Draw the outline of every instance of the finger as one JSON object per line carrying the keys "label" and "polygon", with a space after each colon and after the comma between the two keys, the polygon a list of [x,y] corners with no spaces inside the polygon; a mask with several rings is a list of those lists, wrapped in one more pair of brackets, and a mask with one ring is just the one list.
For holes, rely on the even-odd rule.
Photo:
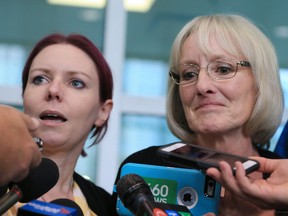
{"label": "finger", "polygon": [[258,171],[265,173],[272,173],[274,171],[278,164],[278,161],[277,160],[269,159],[266,158],[253,156],[254,157],[250,157],[251,159],[256,160],[260,163],[260,167],[259,167]]}
{"label": "finger", "polygon": [[236,171],[236,175],[235,175],[238,179],[241,178],[245,177],[246,176],[246,172],[243,165],[240,161],[236,161],[235,163]]}
{"label": "finger", "polygon": [[206,174],[215,180],[221,183],[222,179],[221,177],[221,173],[217,168],[211,167],[213,168],[210,168],[206,170]]}
{"label": "finger", "polygon": [[18,172],[14,175],[13,175],[9,181],[18,182],[22,180],[28,175],[29,171],[29,169],[25,169],[27,170],[22,170]]}
{"label": "finger", "polygon": [[238,184],[239,187],[244,188],[245,186],[245,188],[251,183],[250,179],[246,176],[246,172],[244,168],[242,163],[238,161],[236,163],[235,161],[236,170],[236,174],[235,176],[237,180]]}
{"label": "finger", "polygon": [[250,177],[246,175],[246,172],[244,168],[242,163],[240,162],[236,162],[235,164],[237,169],[236,176],[237,182],[239,187],[243,194],[250,196],[252,199],[255,195],[257,199],[257,185],[254,184],[253,182],[258,180],[257,179],[249,178]]}
{"label": "finger", "polygon": [[210,213],[205,214],[202,216],[217,216],[215,214],[210,212]]}
{"label": "finger", "polygon": [[28,116],[29,115],[24,114],[23,117],[25,123],[29,131],[34,131],[38,128],[40,123],[39,122],[36,118]]}
{"label": "finger", "polygon": [[219,165],[221,172],[222,178],[222,182],[221,182],[224,187],[225,188],[237,194],[239,194],[240,193],[235,176],[233,174],[231,167],[227,162],[221,161],[219,164]]}

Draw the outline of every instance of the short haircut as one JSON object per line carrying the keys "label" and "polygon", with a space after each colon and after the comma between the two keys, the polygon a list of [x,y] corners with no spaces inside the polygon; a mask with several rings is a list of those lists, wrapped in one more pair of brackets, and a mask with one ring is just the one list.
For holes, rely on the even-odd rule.
{"label": "short haircut", "polygon": [[[244,56],[250,62],[252,71],[258,91],[257,97],[254,108],[247,122],[245,123],[244,128],[246,135],[251,136],[253,143],[260,144],[267,144],[276,131],[280,124],[282,119],[284,104],[283,94],[279,74],[279,70],[277,57],[272,43],[258,27],[248,19],[242,16],[233,14],[217,14],[213,15],[201,16],[195,18],[186,24],[180,31],[175,39],[171,50],[170,63],[170,67],[178,65],[181,51],[183,44],[188,37],[193,34],[197,38],[200,48],[206,55],[212,51],[210,38],[214,37],[221,47],[233,56]],[[186,120],[179,93],[179,87],[169,78],[168,88],[167,105],[167,119],[168,125],[173,134],[180,139],[189,142],[195,142],[195,132],[191,131]]]}

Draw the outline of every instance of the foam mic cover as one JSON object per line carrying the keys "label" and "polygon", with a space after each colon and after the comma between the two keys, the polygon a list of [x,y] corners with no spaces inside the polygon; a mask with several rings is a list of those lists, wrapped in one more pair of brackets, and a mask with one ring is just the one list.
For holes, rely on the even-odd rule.
{"label": "foam mic cover", "polygon": [[77,216],[84,216],[84,215],[79,205],[73,201],[69,199],[61,198],[63,199],[57,199],[50,202],[50,203],[57,204],[59,205],[68,207],[73,208],[77,210]]}
{"label": "foam mic cover", "polygon": [[[149,186],[148,185],[141,176],[140,176],[136,174],[128,174],[124,176],[117,182],[116,188],[118,195],[120,199],[123,203],[125,207],[129,209],[133,214],[137,215],[141,215],[145,212],[149,215],[153,215],[153,210],[154,198]],[[138,213],[140,212],[141,214]]]}
{"label": "foam mic cover", "polygon": [[154,197],[149,186],[142,177],[136,174],[126,174],[117,182],[116,189],[119,197],[122,202],[126,208],[130,210],[134,215],[139,216],[152,216],[159,215],[163,216],[168,215],[183,215],[192,216],[191,212],[190,212],[186,206],[177,205],[173,204],[162,203],[158,203],[154,201]]}
{"label": "foam mic cover", "polygon": [[22,180],[22,181],[14,183],[11,183],[9,187],[11,189],[16,184],[22,193],[22,198],[18,200],[23,203],[25,203],[38,198],[49,191],[57,182],[59,178],[59,171],[57,166],[55,162],[47,158],[42,158],[40,165],[38,167],[31,169],[27,177]]}

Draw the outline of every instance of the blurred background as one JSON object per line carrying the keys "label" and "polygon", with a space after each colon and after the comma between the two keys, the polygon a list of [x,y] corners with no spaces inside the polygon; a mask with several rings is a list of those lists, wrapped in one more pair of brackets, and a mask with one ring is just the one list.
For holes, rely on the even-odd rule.
{"label": "blurred background", "polygon": [[282,124],[271,141],[271,150],[273,150],[288,116],[288,1],[284,0],[146,0],[79,0],[62,1],[52,0],[0,0],[0,69],[0,103],[14,106],[22,110],[21,85],[21,77],[22,69],[28,54],[37,41],[45,35],[57,32],[66,34],[73,33],[80,33],[90,38],[100,49],[108,61],[113,72],[115,84],[114,97],[115,104],[110,121],[107,135],[99,145],[89,148],[89,141],[87,141],[87,149],[88,157],[80,159],[77,165],[77,171],[108,191],[111,192],[118,167],[123,159],[134,152],[152,145],[160,145],[169,143],[178,140],[169,132],[165,119],[165,103],[166,85],[168,77],[168,63],[171,45],[176,35],[186,22],[199,15],[215,13],[238,13],[249,18],[272,40],[279,58],[281,80],[285,96],[285,111]]}

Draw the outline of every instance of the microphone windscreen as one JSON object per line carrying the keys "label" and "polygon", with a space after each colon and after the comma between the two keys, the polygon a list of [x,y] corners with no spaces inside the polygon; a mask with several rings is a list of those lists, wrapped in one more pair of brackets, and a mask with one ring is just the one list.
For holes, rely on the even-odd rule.
{"label": "microphone windscreen", "polygon": [[116,185],[116,190],[120,199],[123,202],[124,206],[130,205],[127,203],[133,202],[133,201],[139,194],[143,194],[152,200],[154,199],[151,191],[149,186],[148,185],[141,176],[140,176],[136,174],[128,174],[119,179],[119,180]]}
{"label": "microphone windscreen", "polygon": [[10,184],[9,188],[11,189],[16,184],[21,191],[23,195],[23,196],[19,201],[19,202],[26,203],[38,198],[49,191],[57,182],[59,178],[59,171],[57,166],[55,162],[47,158],[42,158],[41,162],[39,166],[30,170],[28,175],[22,181]]}
{"label": "microphone windscreen", "polygon": [[56,204],[67,207],[73,208],[77,210],[77,216],[84,216],[84,215],[79,205],[73,201],[69,199],[65,199],[63,198],[61,199],[57,199],[50,202],[51,203]]}

